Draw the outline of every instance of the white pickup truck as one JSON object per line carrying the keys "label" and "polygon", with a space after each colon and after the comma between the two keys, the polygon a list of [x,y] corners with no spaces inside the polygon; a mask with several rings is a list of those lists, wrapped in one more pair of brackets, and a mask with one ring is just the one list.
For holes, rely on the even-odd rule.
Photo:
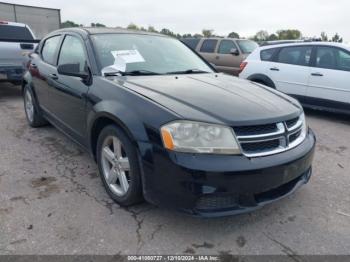
{"label": "white pickup truck", "polygon": [[28,54],[34,51],[36,47],[39,40],[36,40],[34,35],[30,28],[26,25],[21,23],[8,22],[4,21],[0,21],[0,82],[10,82],[14,84],[20,84],[26,67],[26,65],[29,60]]}

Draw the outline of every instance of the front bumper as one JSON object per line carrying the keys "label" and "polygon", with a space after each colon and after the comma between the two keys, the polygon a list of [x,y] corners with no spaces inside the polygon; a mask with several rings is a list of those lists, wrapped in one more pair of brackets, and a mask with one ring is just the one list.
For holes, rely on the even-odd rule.
{"label": "front bumper", "polygon": [[308,182],[312,172],[311,166],[314,154],[316,140],[313,132],[309,130],[306,139],[297,147],[283,153],[257,158],[248,158],[244,156],[204,155],[168,152],[158,146],[152,146],[153,158],[150,164],[150,157],[142,159],[144,195],[146,200],[160,206],[174,208],[195,215],[209,217],[230,215],[248,212],[289,195],[302,185]]}
{"label": "front bumper", "polygon": [[17,82],[22,80],[23,78],[24,70],[22,66],[0,66],[0,82]]}

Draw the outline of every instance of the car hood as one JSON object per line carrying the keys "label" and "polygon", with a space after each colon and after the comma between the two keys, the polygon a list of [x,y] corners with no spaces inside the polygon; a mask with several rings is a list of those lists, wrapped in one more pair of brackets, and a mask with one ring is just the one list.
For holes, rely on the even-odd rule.
{"label": "car hood", "polygon": [[271,123],[293,118],[299,115],[302,110],[299,103],[292,98],[269,88],[235,77],[222,74],[189,74],[191,75],[141,76],[127,77],[123,85],[128,88],[144,96],[174,112],[178,115],[185,119],[234,125],[243,125]]}

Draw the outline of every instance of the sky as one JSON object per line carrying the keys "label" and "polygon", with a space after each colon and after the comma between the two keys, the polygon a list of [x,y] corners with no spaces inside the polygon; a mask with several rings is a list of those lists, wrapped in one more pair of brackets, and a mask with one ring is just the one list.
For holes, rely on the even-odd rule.
{"label": "sky", "polygon": [[233,31],[237,32],[243,37],[250,37],[260,30],[266,30],[271,34],[280,29],[298,29],[306,36],[310,37],[319,36],[322,31],[326,32],[328,36],[332,36],[336,33],[340,34],[346,42],[350,42],[350,32],[349,28],[350,20],[350,0],[344,0],[253,0],[166,0],[58,0],[46,0],[0,0],[4,2],[55,8],[61,9],[62,21],[71,20],[79,24],[88,25],[92,22],[99,22],[111,27],[120,26],[125,27],[132,22],[140,26],[147,27],[151,25],[158,29],[167,28],[177,33],[199,33],[204,29],[213,29],[215,34],[224,36]]}

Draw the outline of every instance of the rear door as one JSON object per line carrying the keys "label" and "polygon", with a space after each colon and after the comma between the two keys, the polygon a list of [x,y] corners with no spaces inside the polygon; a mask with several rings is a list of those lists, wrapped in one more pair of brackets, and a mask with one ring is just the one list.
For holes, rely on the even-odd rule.
{"label": "rear door", "polygon": [[[327,106],[327,102],[330,107],[341,107],[338,109],[342,109],[341,103],[350,103],[350,52],[341,48],[329,46],[316,46],[316,54],[313,63],[313,67],[311,68],[309,86],[307,94],[310,97],[319,99],[317,101],[313,100],[313,103],[320,103],[320,105]],[[337,101],[341,104],[336,105]],[[347,109],[350,109],[349,105]]]}
{"label": "rear door", "polygon": [[31,73],[36,95],[41,108],[48,112],[52,112],[52,105],[48,98],[48,92],[49,88],[53,85],[53,81],[52,77],[56,72],[56,68],[58,48],[61,41],[61,35],[55,35],[45,40],[41,49],[40,54],[33,54],[31,62],[29,69]]}
{"label": "rear door", "polygon": [[293,95],[298,96],[305,96],[307,93],[308,84],[310,73],[310,67],[309,67],[311,59],[312,49],[312,45],[307,45],[303,46],[289,46],[280,48],[275,57],[273,61],[269,63],[269,67],[267,69],[267,74],[272,80],[275,84],[277,89],[282,92]]}
{"label": "rear door", "polygon": [[[89,88],[87,84],[80,78],[71,76],[61,75],[56,70],[54,84],[50,89],[49,94],[49,99],[53,108],[52,113],[66,131],[69,132],[76,141],[83,144],[86,133],[86,114],[85,105],[86,101],[85,98]],[[77,35],[69,35],[71,34],[65,36],[58,56],[58,65],[69,64],[78,64],[81,72],[88,72],[88,62],[86,49],[83,40]]]}
{"label": "rear door", "polygon": [[[242,52],[238,51],[240,50],[236,44],[233,40],[225,39],[220,40],[220,41],[216,57],[214,58],[216,59],[215,63],[218,71],[227,73],[229,74],[238,75],[240,67],[240,64],[243,60],[243,56]],[[233,49],[237,50],[239,53],[235,54],[231,54]]]}
{"label": "rear door", "polygon": [[201,44],[197,47],[197,52],[199,52],[202,57],[208,62],[211,63],[216,66],[216,52],[218,41],[217,39],[204,39]]}

